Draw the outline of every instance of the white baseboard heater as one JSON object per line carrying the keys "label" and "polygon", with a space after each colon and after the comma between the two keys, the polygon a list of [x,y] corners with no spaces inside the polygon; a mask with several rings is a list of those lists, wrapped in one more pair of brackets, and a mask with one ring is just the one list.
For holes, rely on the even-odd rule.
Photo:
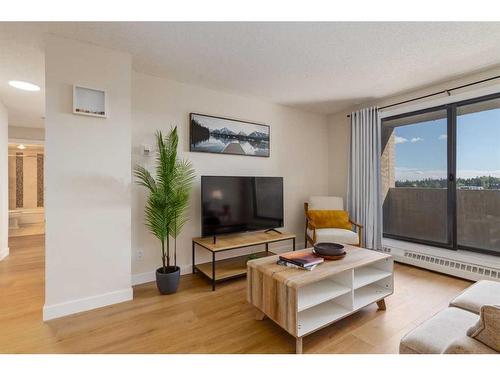
{"label": "white baseboard heater", "polygon": [[[483,260],[481,255],[474,254],[475,260],[468,259],[460,254],[430,254],[436,250],[430,250],[423,251],[419,249],[420,245],[416,245],[417,249],[413,250],[404,249],[398,246],[384,243],[382,251],[391,254],[395,261],[412,265],[474,281],[485,279],[500,281],[500,266],[487,260],[492,256],[485,256]],[[438,253],[449,252],[457,253],[454,250],[448,250],[438,249]]]}

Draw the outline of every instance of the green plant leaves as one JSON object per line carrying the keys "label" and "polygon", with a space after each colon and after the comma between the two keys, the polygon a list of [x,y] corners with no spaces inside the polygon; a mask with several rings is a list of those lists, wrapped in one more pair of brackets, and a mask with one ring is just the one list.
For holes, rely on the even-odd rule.
{"label": "green plant leaves", "polygon": [[[170,259],[169,246],[169,235],[176,239],[188,219],[189,195],[196,175],[191,163],[187,160],[177,158],[178,136],[177,127],[173,127],[165,138],[160,130],[155,133],[157,148],[155,178],[143,166],[135,166],[134,171],[136,183],[146,188],[150,192],[145,207],[145,224],[149,231],[162,242],[162,259],[166,258],[168,264]],[[167,245],[167,252],[165,255],[164,246],[165,241]]]}

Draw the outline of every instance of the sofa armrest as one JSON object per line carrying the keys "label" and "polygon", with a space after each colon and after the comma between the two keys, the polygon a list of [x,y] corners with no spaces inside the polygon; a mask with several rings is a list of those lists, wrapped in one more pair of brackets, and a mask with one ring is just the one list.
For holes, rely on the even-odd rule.
{"label": "sofa armrest", "polygon": [[359,230],[363,229],[363,226],[350,219],[349,218],[349,223],[350,223],[356,227],[358,227],[358,231]]}
{"label": "sofa armrest", "polygon": [[314,222],[314,221],[309,218],[306,220],[308,221],[309,229],[313,230],[314,232],[317,228],[317,227]]}
{"label": "sofa armrest", "polygon": [[498,352],[483,344],[479,341],[473,338],[469,337],[464,334],[464,335],[458,338],[453,341],[447,346],[443,352],[443,354],[498,354]]}
{"label": "sofa armrest", "polygon": [[[317,227],[312,219],[309,217],[308,212],[308,202],[304,202],[304,213],[306,218],[305,233],[305,244],[306,248],[307,246],[308,239],[312,246],[315,243],[316,239],[316,229]],[[308,229],[312,230],[313,234],[312,237],[308,237],[307,231]]]}
{"label": "sofa armrest", "polygon": [[362,233],[363,225],[360,224],[353,221],[354,220],[349,219],[349,223],[350,223],[354,226],[358,228],[357,230],[358,236],[358,245],[356,246],[361,246],[362,244]]}
{"label": "sofa armrest", "polygon": [[349,223],[350,223],[355,226],[359,228],[360,229],[364,228],[362,227],[364,226],[360,224],[353,221],[354,220],[349,219]]}
{"label": "sofa armrest", "polygon": [[308,204],[306,201],[304,204],[304,212],[306,219],[306,226],[310,227],[308,228],[314,231],[317,227],[312,219],[311,219],[309,214],[308,213]]}

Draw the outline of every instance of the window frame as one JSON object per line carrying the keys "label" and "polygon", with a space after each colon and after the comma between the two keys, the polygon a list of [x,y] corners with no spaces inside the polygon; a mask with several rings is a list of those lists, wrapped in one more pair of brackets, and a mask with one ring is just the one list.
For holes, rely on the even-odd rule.
{"label": "window frame", "polygon": [[439,242],[414,238],[400,235],[396,235],[383,232],[383,237],[410,242],[454,250],[465,250],[498,256],[500,256],[500,251],[491,250],[461,245],[458,244],[457,236],[457,198],[456,185],[457,135],[457,108],[459,107],[496,99],[500,99],[500,92],[478,97],[459,101],[395,115],[380,119],[382,128],[385,121],[399,119],[442,110],[446,110],[447,117],[447,174],[448,178],[447,191],[447,243],[443,243]]}

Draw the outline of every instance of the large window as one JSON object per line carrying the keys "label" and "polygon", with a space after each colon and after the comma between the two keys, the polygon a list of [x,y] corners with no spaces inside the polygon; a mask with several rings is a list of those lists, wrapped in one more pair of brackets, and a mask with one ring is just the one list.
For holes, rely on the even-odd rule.
{"label": "large window", "polygon": [[500,95],[485,97],[383,119],[382,138],[382,171],[384,236],[456,249],[460,248],[500,254]]}
{"label": "large window", "polygon": [[456,144],[456,156],[457,180],[456,184],[457,212],[457,244],[465,248],[474,248],[500,252],[500,99],[483,101],[457,107]]}

